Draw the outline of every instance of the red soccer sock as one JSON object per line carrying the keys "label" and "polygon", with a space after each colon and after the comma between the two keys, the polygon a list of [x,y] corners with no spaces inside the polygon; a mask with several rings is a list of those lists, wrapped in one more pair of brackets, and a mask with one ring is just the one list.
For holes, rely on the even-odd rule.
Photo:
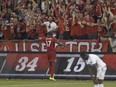
{"label": "red soccer sock", "polygon": [[55,69],[54,64],[50,63],[50,71],[51,77],[54,77]]}

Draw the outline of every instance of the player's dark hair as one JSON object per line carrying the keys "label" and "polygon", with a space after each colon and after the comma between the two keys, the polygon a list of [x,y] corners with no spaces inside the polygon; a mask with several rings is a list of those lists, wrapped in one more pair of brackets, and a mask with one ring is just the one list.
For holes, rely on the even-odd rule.
{"label": "player's dark hair", "polygon": [[80,53],[80,57],[83,57],[81,58],[86,57],[86,55],[87,55],[85,51],[83,51]]}
{"label": "player's dark hair", "polygon": [[87,60],[89,57],[89,55],[84,51],[83,50],[80,54],[80,57],[85,60]]}

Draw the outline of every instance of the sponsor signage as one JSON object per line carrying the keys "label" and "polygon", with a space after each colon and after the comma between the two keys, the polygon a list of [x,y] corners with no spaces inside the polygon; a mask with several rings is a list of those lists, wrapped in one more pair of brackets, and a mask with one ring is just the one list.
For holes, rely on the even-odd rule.
{"label": "sponsor signage", "polygon": [[[12,77],[17,76],[26,77],[36,77],[40,78],[41,77],[45,78],[45,77],[49,76],[49,66],[46,54],[44,53],[33,53],[35,54],[29,53],[0,53],[0,76],[4,77],[5,76],[9,77],[14,76]],[[83,62],[80,62],[79,58],[79,54],[73,54],[69,53],[71,54],[57,54],[56,72],[56,76],[59,77],[67,78],[68,77],[79,78],[90,77],[89,73],[88,72],[87,68]],[[97,54],[99,57],[103,59],[103,60],[107,65],[108,69],[106,73],[106,77],[116,79],[116,55],[114,54]]]}
{"label": "sponsor signage", "polygon": [[[98,44],[97,40],[91,40],[93,41],[86,40],[82,41],[84,40],[78,41],[80,40],[76,41],[68,41],[62,40],[62,42],[66,44],[66,47],[63,48],[59,46],[56,44],[56,51],[59,52],[79,52],[83,49],[87,51],[88,52],[107,52],[108,48],[108,41],[103,41],[99,43]],[[43,43],[36,41],[3,41],[1,42],[0,43],[0,51],[4,52],[5,50],[5,52],[10,51],[17,52],[21,51],[22,52],[46,52],[46,47],[45,43]]]}

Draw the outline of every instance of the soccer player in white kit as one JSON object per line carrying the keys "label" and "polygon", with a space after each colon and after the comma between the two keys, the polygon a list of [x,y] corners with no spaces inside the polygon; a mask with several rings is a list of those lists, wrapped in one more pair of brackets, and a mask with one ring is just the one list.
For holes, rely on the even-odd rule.
{"label": "soccer player in white kit", "polygon": [[97,55],[93,54],[88,54],[85,52],[81,52],[80,56],[87,66],[92,79],[94,83],[94,87],[104,87],[103,82],[107,68],[106,65]]}

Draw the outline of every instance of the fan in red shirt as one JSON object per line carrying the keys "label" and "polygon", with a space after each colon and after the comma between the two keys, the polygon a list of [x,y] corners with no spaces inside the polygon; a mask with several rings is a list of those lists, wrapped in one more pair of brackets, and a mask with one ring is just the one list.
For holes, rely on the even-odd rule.
{"label": "fan in red shirt", "polygon": [[96,48],[100,47],[99,46],[99,44],[104,37],[107,33],[105,29],[105,26],[100,19],[98,19],[96,24],[94,26],[95,30],[96,28],[98,32],[97,43]]}
{"label": "fan in red shirt", "polygon": [[63,39],[63,35],[65,31],[65,25],[63,24],[64,22],[63,21],[59,19],[58,26],[59,35],[59,39]]}
{"label": "fan in red shirt", "polygon": [[99,1],[98,1],[95,7],[96,8],[92,10],[96,10],[95,11],[96,14],[95,14],[97,17],[97,19],[101,19],[102,15],[102,7]]}
{"label": "fan in red shirt", "polygon": [[86,31],[85,31],[84,27],[81,22],[83,17],[81,13],[77,13],[75,14],[74,12],[72,19],[71,31],[71,35],[73,38],[74,39],[86,39],[87,35],[86,37]]}
{"label": "fan in red shirt", "polygon": [[56,51],[55,44],[56,43],[61,46],[64,47],[64,44],[60,42],[54,37],[53,37],[51,32],[50,31],[47,35],[47,37],[40,38],[39,40],[43,41],[46,45],[47,49],[47,56],[49,64],[50,69],[50,73],[51,75],[49,79],[55,81],[57,81],[54,79],[55,69],[56,55]]}
{"label": "fan in red shirt", "polygon": [[82,22],[85,22],[86,23],[85,30],[86,28],[86,33],[88,37],[88,39],[96,39],[97,37],[97,30],[98,29],[94,28],[94,22],[95,20],[91,17],[90,17],[89,13],[86,13],[84,18]]}
{"label": "fan in red shirt", "polygon": [[116,2],[112,2],[112,6],[111,4],[112,8],[111,6],[111,11],[115,16],[116,14]]}
{"label": "fan in red shirt", "polygon": [[3,25],[2,27],[1,25],[1,30],[3,33],[4,39],[9,40],[11,39],[11,34],[10,29],[10,25]]}
{"label": "fan in red shirt", "polygon": [[45,35],[47,32],[47,30],[45,26],[41,26],[41,21],[37,21],[36,25],[35,26],[37,35],[38,33],[38,38],[43,37],[45,37]]}

